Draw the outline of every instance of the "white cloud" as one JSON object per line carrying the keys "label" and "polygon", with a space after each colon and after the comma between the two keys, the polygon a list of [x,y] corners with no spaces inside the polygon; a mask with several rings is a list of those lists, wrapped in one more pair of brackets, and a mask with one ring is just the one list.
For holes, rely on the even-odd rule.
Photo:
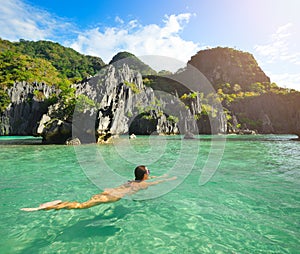
{"label": "white cloud", "polygon": [[270,43],[262,45],[255,45],[254,49],[255,49],[257,53],[265,57],[268,63],[273,63],[277,61],[287,61],[294,64],[300,64],[300,52],[295,52],[295,48],[293,46],[292,42],[293,38],[293,34],[291,31],[293,27],[292,22],[287,24],[279,27],[276,32],[272,34]]}
{"label": "white cloud", "polygon": [[0,34],[1,38],[10,40],[15,41],[21,38],[31,40],[38,40],[54,38],[57,31],[62,31],[71,25],[70,24],[59,19],[53,17],[47,12],[31,6],[26,4],[20,0],[7,0],[1,1],[0,8],[0,24],[1,30]]}
{"label": "white cloud", "polygon": [[136,20],[131,21],[118,27],[107,27],[102,31],[98,28],[91,29],[80,33],[76,39],[68,43],[69,46],[80,52],[87,54],[100,56],[103,60],[107,62],[117,53],[121,51],[128,51],[138,56],[147,55],[155,55],[168,56],[185,62],[200,49],[199,44],[185,40],[180,37],[180,33],[189,21],[191,14],[187,13],[182,13],[184,14],[165,16],[162,26],[151,24],[143,26]]}
{"label": "white cloud", "polygon": [[288,23],[284,25],[279,27],[273,35],[272,33],[269,43],[261,45],[255,45],[254,49],[258,53],[260,60],[260,64],[266,69],[273,69],[272,73],[268,73],[272,80],[280,86],[300,90],[300,50],[299,43],[300,45],[299,37],[297,37],[298,32],[295,30],[295,26],[291,23]]}
{"label": "white cloud", "polygon": [[116,16],[115,19],[116,22],[122,24],[124,24],[124,21],[118,16]]}
{"label": "white cloud", "polygon": [[272,77],[272,82],[274,82],[281,87],[286,88],[294,89],[300,91],[300,73],[279,73],[281,74],[275,73],[268,73],[269,76]]}
{"label": "white cloud", "polygon": [[190,19],[193,14],[187,13],[176,15],[165,16],[162,25],[153,24],[143,25],[134,19],[128,22],[126,22],[117,16],[115,19],[116,25],[104,28],[103,30],[97,27],[84,31],[75,32],[75,27],[61,18],[53,15],[45,11],[29,5],[22,0],[8,0],[1,1],[0,10],[0,38],[15,41],[20,39],[35,40],[49,40],[58,41],[64,45],[71,47],[82,53],[101,57],[106,63],[116,54],[121,51],[128,51],[138,56],[153,55],[168,56],[185,62],[200,49],[199,44],[182,39],[180,34]]}

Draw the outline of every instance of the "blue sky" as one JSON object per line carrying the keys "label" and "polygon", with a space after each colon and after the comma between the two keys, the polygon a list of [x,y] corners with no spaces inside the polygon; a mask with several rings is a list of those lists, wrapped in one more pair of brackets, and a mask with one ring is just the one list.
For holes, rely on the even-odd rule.
{"label": "blue sky", "polygon": [[182,63],[188,61],[190,57],[202,49],[223,46],[234,48],[252,53],[262,68],[270,78],[280,86],[300,90],[300,1],[296,0],[154,0],[150,1],[132,0],[93,1],[63,0],[0,0],[0,38],[15,41],[20,39],[35,40],[51,40],[73,48],[81,53],[99,56],[107,63],[117,52],[126,50],[138,56],[153,55],[167,56],[178,60]]}

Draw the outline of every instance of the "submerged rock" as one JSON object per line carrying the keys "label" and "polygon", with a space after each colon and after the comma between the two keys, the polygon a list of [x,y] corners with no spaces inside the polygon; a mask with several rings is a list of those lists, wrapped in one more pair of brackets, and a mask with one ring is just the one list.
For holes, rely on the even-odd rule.
{"label": "submerged rock", "polygon": [[184,139],[195,139],[195,137],[193,133],[189,132],[187,132],[186,134],[185,132]]}

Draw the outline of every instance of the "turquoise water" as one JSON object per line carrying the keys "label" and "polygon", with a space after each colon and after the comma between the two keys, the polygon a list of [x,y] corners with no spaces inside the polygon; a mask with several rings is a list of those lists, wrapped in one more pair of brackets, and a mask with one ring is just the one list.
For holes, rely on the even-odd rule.
{"label": "turquoise water", "polygon": [[[0,137],[0,185],[1,189],[0,246],[1,253],[163,253],[299,253],[300,245],[300,142],[290,141],[291,136],[259,136],[228,136],[221,162],[212,178],[204,185],[199,185],[199,178],[207,159],[212,145],[210,136],[201,136],[199,140],[183,140],[179,137],[152,137],[152,141],[147,137],[140,137],[127,143],[117,146],[112,145],[71,147],[51,145],[43,146],[38,144],[41,140],[25,137],[21,140],[5,137]],[[149,199],[143,200],[156,186],[151,187],[139,196],[121,200],[115,203],[101,205],[84,210],[41,211],[29,213],[20,211],[20,207],[32,207],[55,199],[84,201],[92,195],[101,192],[101,186],[113,184],[101,176],[101,172],[88,170],[107,167],[113,170],[121,179],[132,179],[132,168],[139,164],[148,164],[152,175],[170,173],[170,167],[174,167],[177,160],[181,163],[182,171],[175,171],[178,176],[178,186],[164,195]],[[157,187],[168,189],[168,183],[162,183]],[[98,173],[99,182],[93,182],[89,179],[96,179]],[[94,160],[96,156],[103,157],[100,161]],[[160,155],[155,159],[153,154]],[[185,158],[180,161],[182,154]]]}

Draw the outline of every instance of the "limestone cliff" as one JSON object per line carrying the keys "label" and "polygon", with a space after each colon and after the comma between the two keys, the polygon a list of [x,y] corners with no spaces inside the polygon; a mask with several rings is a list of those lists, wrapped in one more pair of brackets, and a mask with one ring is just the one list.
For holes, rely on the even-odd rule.
{"label": "limestone cliff", "polygon": [[231,112],[235,115],[242,128],[255,130],[259,133],[264,133],[268,134],[272,133],[277,134],[297,134],[300,138],[300,94],[296,92],[292,93],[286,94],[278,94],[268,93],[258,96],[249,97],[242,100],[238,100],[230,105]]}
{"label": "limestone cliff", "polygon": [[228,118],[228,127],[227,132],[242,133],[250,134],[255,132],[260,133],[295,134],[300,135],[300,117],[299,113],[300,93],[277,87],[276,84],[270,83],[270,79],[262,70],[258,65],[254,57],[250,53],[244,52],[230,48],[218,48],[202,50],[192,57],[188,63],[198,69],[210,82],[215,89],[215,93],[219,96],[222,101],[223,109],[226,113]]}
{"label": "limestone cliff", "polygon": [[218,47],[213,49],[203,50],[199,51],[196,55],[192,56],[190,61],[187,63],[195,67],[202,72],[215,88],[216,90],[219,84],[229,83],[230,85],[239,84],[243,90],[247,90],[250,85],[257,82],[263,83],[266,82],[270,82],[270,78],[266,75],[258,65],[254,57],[249,53],[236,50],[231,48],[226,48]]}
{"label": "limestone cliff", "polygon": [[[43,83],[35,83],[17,82],[10,88],[6,90],[10,103],[8,107],[0,112],[0,135],[33,135],[42,136],[45,143],[77,143],[106,142],[110,137],[122,134],[183,134],[187,133],[196,134],[214,134],[230,132],[238,133],[253,130],[259,133],[279,133],[300,135],[299,93],[279,88],[275,85],[269,83],[269,79],[259,67],[251,54],[225,48],[217,48],[198,52],[189,62],[189,65],[182,71],[175,74],[162,77],[154,75],[143,77],[139,71],[130,69],[122,57],[122,64],[117,61],[101,69],[98,75],[87,78],[71,87],[76,91],[70,96],[65,98],[64,92],[57,88],[48,86]],[[197,67],[200,71],[194,72],[191,64]],[[72,137],[77,139],[69,141]]]}
{"label": "limestone cliff", "polygon": [[128,52],[119,52],[119,53],[115,55],[109,63],[109,65],[113,65],[118,68],[123,68],[121,67],[125,64],[128,65],[131,70],[134,70],[140,72],[143,76],[148,75],[152,75],[150,74],[156,75],[156,71],[155,71],[149,66],[142,61],[134,55]]}
{"label": "limestone cliff", "polygon": [[7,91],[11,102],[7,109],[0,115],[0,135],[33,135],[37,126],[38,120],[39,122],[42,116],[48,111],[48,107],[52,96],[54,93],[55,95],[59,92],[53,87],[48,86],[43,83],[35,83],[29,84],[25,82],[17,82]]}
{"label": "limestone cliff", "polygon": [[[140,73],[132,70],[125,64],[120,69],[110,65],[103,71],[103,75],[97,75],[73,86],[76,91],[77,102],[70,115],[70,109],[61,98],[60,93],[61,91],[43,84],[16,83],[8,92],[11,103],[1,116],[1,135],[33,135],[42,136],[45,143],[65,143],[72,137],[78,138],[81,143],[100,142],[106,142],[112,135],[127,134],[177,134],[195,130],[195,123],[190,124],[193,114],[199,113],[199,99],[192,103],[192,112],[186,108],[182,102],[174,95],[156,93],[152,88],[144,85]],[[54,94],[57,102],[50,101]]]}

